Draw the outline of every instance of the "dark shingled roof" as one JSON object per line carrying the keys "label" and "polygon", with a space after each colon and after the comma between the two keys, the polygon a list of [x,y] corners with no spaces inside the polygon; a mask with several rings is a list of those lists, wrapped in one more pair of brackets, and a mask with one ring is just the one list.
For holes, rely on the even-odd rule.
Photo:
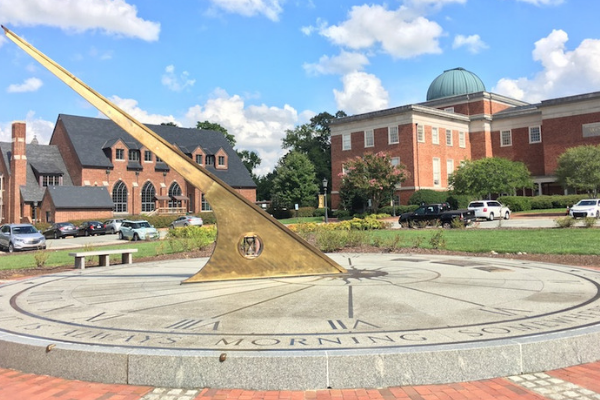
{"label": "dark shingled roof", "polygon": [[53,186],[47,188],[47,192],[51,199],[54,205],[58,209],[112,209],[114,204],[106,187],[86,186],[81,187],[77,186]]}
{"label": "dark shingled roof", "polygon": [[[42,145],[30,143],[26,145],[27,167],[26,185],[20,188],[23,201],[28,202],[32,202],[36,201],[41,202],[44,194],[45,188],[39,186],[37,174],[48,175],[63,175],[63,186],[72,186],[73,184],[62,157],[57,146],[53,145]],[[2,152],[3,158],[6,164],[6,168],[11,174],[10,167],[9,155],[12,150],[12,143],[0,142],[0,151]]]}
{"label": "dark shingled roof", "polygon": [[[76,151],[76,155],[83,166],[89,168],[112,168],[112,163],[103,150],[107,144],[119,139],[133,148],[139,149],[142,145],[111,120],[67,115],[61,113],[57,119],[62,122],[69,137]],[[194,149],[199,146],[208,154],[215,154],[221,147],[228,156],[228,170],[218,170],[211,166],[205,168],[230,186],[252,188],[256,186],[250,174],[222,133],[214,131],[189,128],[183,128],[166,125],[145,125],[150,129],[168,141],[182,149]]]}

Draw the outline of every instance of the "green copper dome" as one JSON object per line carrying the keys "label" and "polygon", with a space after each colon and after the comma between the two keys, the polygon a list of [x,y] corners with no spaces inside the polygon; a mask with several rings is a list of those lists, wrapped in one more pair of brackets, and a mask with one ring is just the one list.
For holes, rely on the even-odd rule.
{"label": "green copper dome", "polygon": [[485,87],[481,79],[475,74],[462,68],[454,68],[456,69],[447,70],[433,80],[427,92],[427,101],[453,96],[486,91]]}

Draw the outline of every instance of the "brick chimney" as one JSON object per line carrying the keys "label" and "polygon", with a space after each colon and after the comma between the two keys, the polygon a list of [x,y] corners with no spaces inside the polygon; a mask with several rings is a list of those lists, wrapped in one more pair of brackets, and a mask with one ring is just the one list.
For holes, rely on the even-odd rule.
{"label": "brick chimney", "polygon": [[27,159],[26,158],[26,126],[25,122],[14,122],[12,125],[12,145],[10,161],[10,177],[8,207],[8,223],[21,223],[21,200],[20,187],[26,184]]}

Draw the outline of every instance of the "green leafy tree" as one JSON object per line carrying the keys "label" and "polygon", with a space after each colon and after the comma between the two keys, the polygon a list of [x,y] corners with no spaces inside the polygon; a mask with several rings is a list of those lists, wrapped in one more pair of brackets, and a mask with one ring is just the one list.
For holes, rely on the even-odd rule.
{"label": "green leafy tree", "polygon": [[202,129],[215,131],[223,133],[223,134],[232,147],[233,148],[236,144],[236,140],[234,135],[228,133],[227,129],[217,123],[212,123],[208,121],[202,122],[198,121],[196,127],[198,129]]}
{"label": "green leafy tree", "polygon": [[496,157],[491,158],[485,158],[473,161],[469,160],[465,161],[449,178],[449,184],[453,188],[453,192],[457,194],[472,195],[480,197],[504,193],[515,194],[517,188],[533,188],[533,182],[530,177],[530,173],[524,163],[520,162],[515,162],[504,158]]}
{"label": "green leafy tree", "polygon": [[347,115],[342,111],[338,111],[335,115],[325,112],[323,112],[311,118],[310,123],[304,124],[296,127],[292,130],[287,130],[285,138],[282,141],[282,148],[300,152],[306,155],[315,167],[315,181],[319,186],[324,177],[330,181],[331,161],[331,146],[330,141],[331,133],[330,126],[331,122],[337,118],[345,117]]}
{"label": "green leafy tree", "polygon": [[161,125],[168,126],[172,126],[177,127],[178,125],[174,122],[165,122],[161,123]]}
{"label": "green leafy tree", "polygon": [[296,151],[292,151],[285,155],[279,162],[275,169],[276,176],[273,180],[273,192],[278,204],[284,206],[291,207],[297,204],[302,207],[315,205],[319,188],[315,182],[315,173],[313,165],[305,154]]}
{"label": "green leafy tree", "polygon": [[364,203],[370,200],[372,210],[376,213],[385,199],[389,199],[391,194],[396,186],[406,180],[407,174],[405,167],[403,165],[393,166],[389,155],[383,152],[379,152],[375,154],[366,154],[362,157],[357,157],[346,162],[344,166],[345,173],[340,174],[342,179],[340,190],[340,199],[347,209],[352,208],[356,208],[357,203]]}
{"label": "green leafy tree", "polygon": [[558,159],[558,165],[555,174],[559,182],[566,188],[570,188],[582,192],[586,192],[593,197],[597,196],[600,185],[600,146],[586,145],[571,148],[565,151]]}

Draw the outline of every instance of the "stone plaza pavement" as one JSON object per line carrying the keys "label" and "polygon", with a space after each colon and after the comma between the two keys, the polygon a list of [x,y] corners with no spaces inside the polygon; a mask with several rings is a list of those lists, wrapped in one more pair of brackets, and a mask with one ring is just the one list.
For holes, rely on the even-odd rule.
{"label": "stone plaza pavement", "polygon": [[552,371],[478,381],[438,385],[409,386],[372,389],[339,389],[304,391],[253,391],[249,390],[200,388],[195,390],[187,389],[159,388],[144,386],[115,385],[78,381],[24,373],[8,369],[0,369],[0,400],[207,400],[226,400],[230,399],[251,400],[259,399],[272,400],[297,400],[304,399],[327,400],[376,400],[409,399],[414,400],[517,399],[532,399],[574,400],[593,399],[600,400],[600,361]]}

